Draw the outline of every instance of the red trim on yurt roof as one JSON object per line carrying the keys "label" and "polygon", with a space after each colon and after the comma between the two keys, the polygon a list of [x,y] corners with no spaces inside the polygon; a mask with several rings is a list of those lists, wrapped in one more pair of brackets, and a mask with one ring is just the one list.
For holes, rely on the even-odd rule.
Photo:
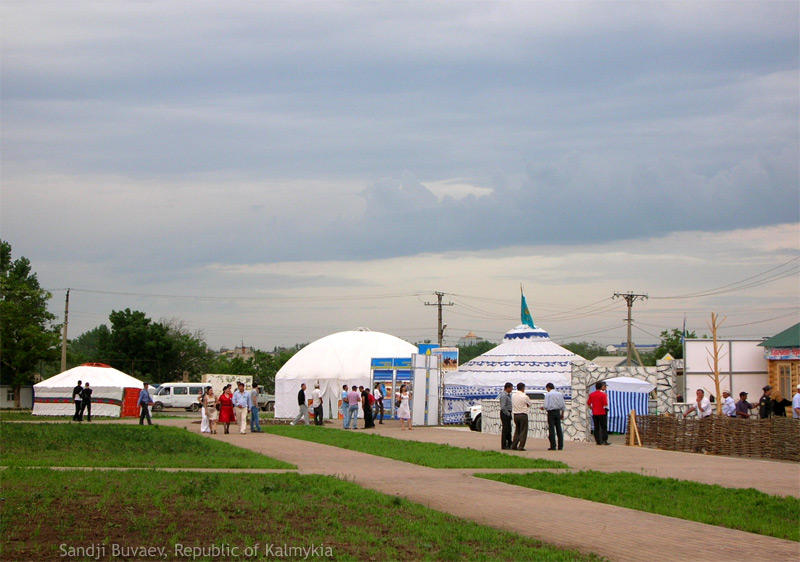
{"label": "red trim on yurt roof", "polygon": [[111,368],[111,366],[103,363],[90,362],[80,365],[83,366],[98,367],[107,368]]}

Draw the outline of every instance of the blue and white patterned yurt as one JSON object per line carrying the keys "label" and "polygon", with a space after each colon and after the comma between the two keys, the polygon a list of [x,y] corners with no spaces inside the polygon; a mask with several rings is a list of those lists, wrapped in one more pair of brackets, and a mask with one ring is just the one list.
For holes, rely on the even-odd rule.
{"label": "blue and white patterned yurt", "polygon": [[473,405],[484,399],[497,398],[506,381],[515,385],[519,382],[525,383],[527,392],[545,392],[545,385],[551,382],[567,398],[571,397],[571,361],[579,356],[550,340],[549,334],[545,330],[522,323],[505,334],[503,342],[498,346],[460,366],[457,371],[445,376],[443,423],[463,423],[464,413]]}

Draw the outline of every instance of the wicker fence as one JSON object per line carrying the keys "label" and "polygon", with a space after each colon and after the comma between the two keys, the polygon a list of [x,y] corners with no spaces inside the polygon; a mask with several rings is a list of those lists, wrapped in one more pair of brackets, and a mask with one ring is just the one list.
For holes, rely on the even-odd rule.
{"label": "wicker fence", "polygon": [[718,416],[713,416],[701,420],[696,418],[685,419],[664,415],[658,416],[637,416],[637,423],[643,446],[689,452],[705,452],[710,454],[742,456],[800,461],[800,420],[778,417],[767,419],[740,419]]}

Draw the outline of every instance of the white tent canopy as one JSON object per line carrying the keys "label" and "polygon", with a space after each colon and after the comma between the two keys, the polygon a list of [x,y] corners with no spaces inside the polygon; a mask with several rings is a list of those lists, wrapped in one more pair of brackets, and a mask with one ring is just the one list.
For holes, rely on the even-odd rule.
{"label": "white tent canopy", "polygon": [[615,377],[603,380],[607,385],[607,389],[611,391],[625,392],[648,393],[652,391],[655,387],[655,385],[646,381],[632,377],[626,376]]}
{"label": "white tent canopy", "polygon": [[506,382],[514,384],[524,382],[526,389],[544,392],[545,385],[552,382],[557,389],[566,390],[571,389],[571,361],[578,356],[550,340],[549,334],[543,329],[521,324],[505,334],[503,343],[462,365],[453,373],[445,375],[445,422],[461,423],[465,410],[482,399],[496,397]]}
{"label": "white tent canopy", "polygon": [[335,333],[314,341],[296,353],[278,372],[275,379],[275,418],[294,417],[298,412],[297,396],[301,383],[306,383],[307,387],[306,394],[309,399],[315,384],[319,383],[323,398],[323,408],[325,417],[334,417],[338,415],[338,402],[343,384],[369,386],[371,379],[371,359],[384,357],[409,357],[418,352],[417,347],[403,340],[391,335],[362,328]]}
{"label": "white tent canopy", "polygon": [[33,415],[74,415],[74,403],[72,399],[72,391],[79,381],[84,385],[87,381],[92,389],[92,415],[119,417],[125,388],[143,389],[143,385],[141,381],[107,365],[97,364],[85,364],[70,369],[34,385],[34,400]]}

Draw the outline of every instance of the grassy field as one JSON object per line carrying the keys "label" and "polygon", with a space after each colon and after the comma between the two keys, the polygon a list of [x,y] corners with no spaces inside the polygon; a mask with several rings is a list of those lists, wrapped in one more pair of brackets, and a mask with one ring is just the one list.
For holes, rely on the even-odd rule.
{"label": "grassy field", "polygon": [[737,489],[667,478],[661,478],[624,472],[606,473],[591,471],[582,471],[571,473],[481,474],[476,476],[507,483],[618,506],[796,541],[800,541],[800,498],[774,496],[752,489]]}
{"label": "grassy field", "polygon": [[113,424],[80,424],[46,423],[39,424],[8,423],[0,425],[0,464],[10,466],[186,467],[229,468],[264,468],[269,469],[296,468],[287,463],[179,428],[160,426],[148,426]]}
{"label": "grassy field", "polygon": [[569,468],[563,462],[540,459],[534,459],[492,451],[483,451],[440,444],[396,439],[360,431],[347,431],[340,429],[311,426],[265,426],[262,430],[273,434],[325,444],[434,468]]}
{"label": "grassy field", "polygon": [[[318,547],[315,558],[347,560],[490,559],[521,560],[598,560],[592,557],[543,545],[538,541],[459,519],[398,498],[363,489],[354,484],[326,476],[287,474],[166,473],[150,471],[114,473],[11,468],[2,473],[4,501],[0,503],[0,532],[5,560],[51,560],[60,558],[67,547],[103,546],[107,559],[115,547],[162,547],[169,559],[180,558],[184,548],[237,547],[239,556],[244,558],[246,548],[256,546],[257,558],[269,558],[268,543],[275,547]],[[229,556],[214,556],[209,549],[206,556],[195,559],[227,559],[235,557],[229,549]],[[292,558],[303,559],[302,552]]]}

